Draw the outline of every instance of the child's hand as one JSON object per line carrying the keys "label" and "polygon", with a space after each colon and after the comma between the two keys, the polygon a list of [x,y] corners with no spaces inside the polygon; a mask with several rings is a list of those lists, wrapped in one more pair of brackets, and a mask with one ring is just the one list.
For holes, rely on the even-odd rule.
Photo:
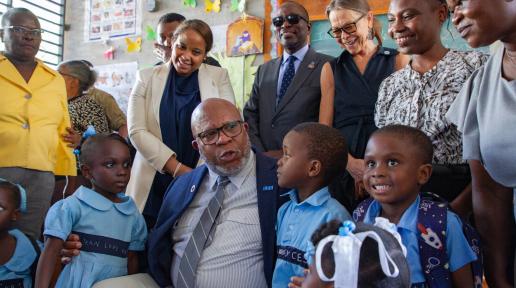
{"label": "child's hand", "polygon": [[296,276],[291,277],[291,281],[288,285],[289,288],[300,288],[305,279],[307,274],[309,271],[310,270],[306,269],[303,271],[304,277]]}
{"label": "child's hand", "polygon": [[63,245],[63,249],[61,251],[61,263],[65,265],[71,262],[72,258],[79,255],[82,244],[80,241],[79,236],[75,234],[70,234],[67,240],[65,241]]}

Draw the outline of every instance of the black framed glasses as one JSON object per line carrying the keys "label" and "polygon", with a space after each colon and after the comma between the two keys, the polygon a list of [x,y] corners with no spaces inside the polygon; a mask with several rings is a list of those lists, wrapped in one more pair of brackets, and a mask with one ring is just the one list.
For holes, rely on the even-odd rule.
{"label": "black framed glasses", "polygon": [[197,137],[201,140],[204,145],[211,145],[216,143],[219,139],[221,130],[227,137],[233,138],[241,134],[243,121],[237,120],[238,121],[233,121],[225,123],[224,125],[218,128],[210,129],[197,134]]}
{"label": "black framed glasses", "polygon": [[42,29],[37,28],[35,29],[31,29],[21,26],[6,26],[8,27],[4,27],[4,29],[9,29],[12,33],[20,35],[26,35],[31,36],[37,38],[41,37],[41,34],[45,31]]}
{"label": "black framed glasses", "polygon": [[344,32],[349,35],[356,33],[357,29],[357,25],[356,25],[363,17],[367,15],[368,14],[362,14],[362,15],[352,22],[346,24],[340,27],[331,28],[326,32],[333,38],[339,38],[341,37],[343,32]]}
{"label": "black framed glasses", "polygon": [[273,18],[272,21],[272,22],[275,27],[281,27],[284,23],[286,20],[289,24],[293,25],[298,24],[301,19],[305,21],[307,23],[309,23],[309,21],[303,17],[299,15],[295,14],[291,14],[286,16],[280,16],[282,15]]}

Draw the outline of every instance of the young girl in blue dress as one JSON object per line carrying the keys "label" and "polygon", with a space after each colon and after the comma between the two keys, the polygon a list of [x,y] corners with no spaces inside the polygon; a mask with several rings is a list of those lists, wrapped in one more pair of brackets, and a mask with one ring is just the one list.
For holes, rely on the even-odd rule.
{"label": "young girl in blue dress", "polygon": [[31,271],[38,254],[32,241],[23,233],[17,229],[9,229],[12,225],[20,216],[20,212],[24,212],[25,208],[25,191],[21,186],[12,183],[0,178],[0,274],[0,287],[21,287],[28,288],[32,287],[32,280]]}
{"label": "young girl in blue dress", "polygon": [[54,264],[66,239],[70,233],[78,234],[81,239],[82,246],[80,255],[76,257],[62,270],[55,287],[90,287],[95,283],[104,279],[137,273],[138,267],[136,251],[143,251],[147,233],[145,223],[134,202],[131,198],[123,194],[130,177],[131,160],[128,146],[124,139],[115,134],[111,135],[94,135],[87,139],[82,146],[79,158],[83,175],[93,184],[91,189],[82,186],[71,196],[54,204],[50,209],[45,220],[45,247],[38,264],[36,283],[37,287],[48,287],[54,270]]}

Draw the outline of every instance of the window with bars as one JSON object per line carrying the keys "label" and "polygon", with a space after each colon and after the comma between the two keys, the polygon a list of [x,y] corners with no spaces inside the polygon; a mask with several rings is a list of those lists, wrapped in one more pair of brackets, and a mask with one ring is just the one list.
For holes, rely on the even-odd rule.
{"label": "window with bars", "polygon": [[[60,61],[62,61],[63,49],[64,27],[64,22],[65,0],[36,0],[32,1],[26,0],[0,0],[0,18],[10,7],[23,7],[32,11],[38,18],[42,29],[45,31],[42,35],[42,40],[39,51],[36,57],[44,62],[51,67],[55,68]],[[0,51],[4,50],[4,45],[0,40]]]}

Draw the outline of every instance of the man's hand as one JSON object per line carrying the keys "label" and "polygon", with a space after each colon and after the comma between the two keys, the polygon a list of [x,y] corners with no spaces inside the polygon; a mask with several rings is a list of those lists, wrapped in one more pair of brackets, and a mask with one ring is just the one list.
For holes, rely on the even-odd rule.
{"label": "man's hand", "polygon": [[67,237],[69,238],[64,242],[63,247],[61,251],[61,263],[63,264],[67,264],[71,262],[72,258],[79,255],[82,244],[80,241],[79,236],[75,234],[71,234]]}
{"label": "man's hand", "polygon": [[172,50],[170,46],[165,45],[157,43],[154,43],[154,48],[153,52],[157,57],[160,60],[165,63],[171,58]]}
{"label": "man's hand", "polygon": [[74,148],[80,145],[80,140],[81,142],[82,135],[73,129],[74,128],[67,127],[66,129],[68,133],[69,134],[63,134],[62,136],[64,141],[68,143],[68,147]]}

